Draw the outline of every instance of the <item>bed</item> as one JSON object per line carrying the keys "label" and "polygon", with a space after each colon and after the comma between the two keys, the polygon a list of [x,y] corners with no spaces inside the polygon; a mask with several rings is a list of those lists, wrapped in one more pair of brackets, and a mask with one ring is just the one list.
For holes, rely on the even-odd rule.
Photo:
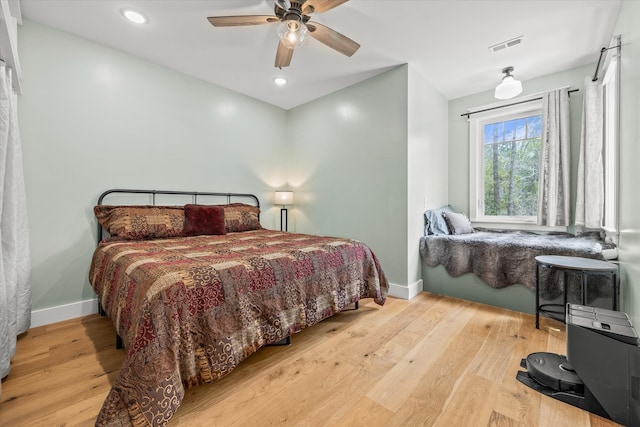
{"label": "bed", "polygon": [[[245,194],[130,190],[109,190],[101,195],[94,210],[99,224],[99,243],[94,253],[89,274],[90,282],[99,299],[101,308],[112,321],[128,355],[97,418],[96,425],[165,425],[178,408],[187,388],[214,381],[231,372],[240,362],[263,346],[278,342],[345,309],[362,298],[373,298],[377,304],[384,305],[388,290],[388,282],[377,258],[368,246],[355,240],[290,233],[263,229],[259,221],[260,209],[257,197]],[[103,198],[114,194],[152,195],[152,203],[147,205],[106,205]],[[193,200],[183,206],[157,206],[156,194],[190,196]],[[223,197],[225,203],[216,206],[200,204],[204,196]],[[248,199],[251,203],[235,202],[236,199]],[[109,231],[109,237],[103,238],[102,229]]]}

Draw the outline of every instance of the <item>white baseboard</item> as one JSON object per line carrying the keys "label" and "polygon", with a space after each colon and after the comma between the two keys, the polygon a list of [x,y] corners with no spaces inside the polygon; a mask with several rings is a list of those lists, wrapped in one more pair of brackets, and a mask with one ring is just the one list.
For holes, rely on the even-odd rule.
{"label": "white baseboard", "polygon": [[37,327],[84,316],[98,312],[98,301],[96,297],[95,299],[87,300],[39,310],[32,311],[31,316],[31,327]]}
{"label": "white baseboard", "polygon": [[423,291],[423,280],[421,279],[407,286],[405,286],[392,283],[389,283],[389,294],[390,296],[402,299],[409,300],[413,298],[421,292]]}

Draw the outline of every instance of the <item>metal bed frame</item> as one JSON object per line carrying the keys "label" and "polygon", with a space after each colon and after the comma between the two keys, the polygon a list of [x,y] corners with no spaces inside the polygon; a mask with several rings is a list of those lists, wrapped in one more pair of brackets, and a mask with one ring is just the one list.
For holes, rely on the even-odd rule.
{"label": "metal bed frame", "polygon": [[[230,193],[208,192],[185,191],[169,190],[152,190],[130,189],[111,189],[102,193],[98,198],[97,205],[103,205],[103,200],[108,196],[112,194],[133,194],[152,195],[152,201],[151,205],[156,206],[156,195],[192,196],[193,202],[196,205],[198,196],[213,197],[225,197],[227,203],[231,203],[232,199],[251,199],[259,209],[260,205],[260,201],[256,195],[247,193]],[[103,229],[99,223],[97,225],[98,232],[97,233],[99,243],[102,240],[103,234]]]}

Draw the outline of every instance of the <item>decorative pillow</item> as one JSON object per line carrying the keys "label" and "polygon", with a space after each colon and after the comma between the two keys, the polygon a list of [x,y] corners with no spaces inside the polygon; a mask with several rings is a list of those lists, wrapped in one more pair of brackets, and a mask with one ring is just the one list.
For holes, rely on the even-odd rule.
{"label": "decorative pillow", "polygon": [[222,235],[226,234],[225,221],[225,211],[222,206],[214,205],[208,205],[186,204],[184,207],[184,214],[185,218],[184,225],[184,235],[188,236],[203,235]]}
{"label": "decorative pillow", "polygon": [[443,212],[452,212],[452,209],[450,205],[437,209],[429,210],[425,211],[424,215],[425,221],[425,235],[445,235],[450,234],[449,229],[445,220],[443,216]]}
{"label": "decorative pillow", "polygon": [[172,206],[120,206],[98,205],[94,207],[94,213],[99,223],[111,236],[108,240],[138,240],[160,238],[175,237],[183,235],[184,223],[184,207]]}
{"label": "decorative pillow", "polygon": [[451,235],[452,234],[455,235],[473,233],[473,229],[469,220],[464,214],[446,211],[442,213]]}
{"label": "decorative pillow", "polygon": [[224,209],[224,219],[226,232],[238,232],[262,229],[259,218],[260,216],[260,209],[255,206],[248,205],[241,203],[231,203],[233,204],[221,205]]}

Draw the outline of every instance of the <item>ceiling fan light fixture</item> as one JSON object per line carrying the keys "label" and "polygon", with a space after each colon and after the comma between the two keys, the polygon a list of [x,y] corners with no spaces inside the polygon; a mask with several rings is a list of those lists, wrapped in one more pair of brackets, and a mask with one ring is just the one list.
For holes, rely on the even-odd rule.
{"label": "ceiling fan light fixture", "polygon": [[514,78],[511,72],[515,69],[511,66],[505,68],[501,70],[505,75],[502,80],[502,81],[495,89],[494,95],[496,99],[510,99],[520,94],[523,90],[522,83]]}
{"label": "ceiling fan light fixture", "polygon": [[335,30],[317,22],[311,21],[309,14],[326,12],[350,0],[269,0],[274,2],[274,13],[269,15],[210,16],[206,18],[213,27],[232,27],[275,24],[279,39],[274,63],[275,67],[280,69],[291,65],[291,61],[297,47],[306,42],[306,36],[313,38],[328,47],[350,58],[360,48],[359,44]]}
{"label": "ceiling fan light fixture", "polygon": [[282,43],[289,49],[294,49],[300,45],[304,41],[307,31],[307,26],[301,21],[291,19],[282,21],[278,26],[278,34]]}

